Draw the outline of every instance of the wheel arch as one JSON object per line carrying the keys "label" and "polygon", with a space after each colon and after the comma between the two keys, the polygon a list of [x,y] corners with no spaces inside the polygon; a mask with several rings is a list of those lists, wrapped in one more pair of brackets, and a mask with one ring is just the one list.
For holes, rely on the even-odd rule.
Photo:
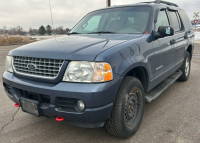
{"label": "wheel arch", "polygon": [[127,72],[125,76],[132,76],[138,78],[142,84],[144,88],[144,90],[145,94],[148,90],[148,83],[149,79],[148,72],[146,68],[142,66],[138,66],[136,67],[135,67],[131,69]]}
{"label": "wheel arch", "polygon": [[191,45],[190,44],[187,48],[187,52],[189,52],[191,57],[192,60],[193,50],[193,46]]}

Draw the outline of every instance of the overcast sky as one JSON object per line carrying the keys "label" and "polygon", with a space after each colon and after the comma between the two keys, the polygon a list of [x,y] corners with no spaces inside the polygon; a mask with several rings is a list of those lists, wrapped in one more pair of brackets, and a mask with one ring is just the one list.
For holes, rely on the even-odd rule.
{"label": "overcast sky", "polygon": [[[49,5],[49,0],[0,0],[0,29],[4,25],[8,28],[12,27],[16,27],[18,25],[22,26],[26,31],[30,28],[38,28],[42,25],[47,26],[45,25],[51,24],[51,21]],[[61,26],[71,28],[85,15],[89,12],[106,6],[106,0],[51,0],[52,11],[53,15],[54,26],[56,27]],[[200,4],[199,0],[167,0],[173,2],[177,4],[187,12],[191,20],[193,19],[194,12],[200,12]],[[112,5],[116,5],[131,4],[136,3],[144,1],[154,1],[152,0],[112,0]]]}

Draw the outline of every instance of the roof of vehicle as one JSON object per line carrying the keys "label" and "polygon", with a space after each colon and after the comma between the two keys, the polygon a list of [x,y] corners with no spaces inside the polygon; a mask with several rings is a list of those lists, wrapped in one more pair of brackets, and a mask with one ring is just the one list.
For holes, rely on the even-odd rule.
{"label": "roof of vehicle", "polygon": [[142,2],[145,3],[149,3],[160,4],[164,4],[170,6],[180,7],[177,5],[177,4],[165,1],[157,0],[156,1],[146,2]]}
{"label": "roof of vehicle", "polygon": [[178,5],[177,4],[165,1],[155,0],[157,1],[143,2],[138,3],[123,5],[116,5],[109,7],[104,8],[96,10],[95,11],[108,9],[117,8],[125,7],[134,6],[149,6],[154,7],[155,5],[160,6],[175,7],[173,8],[180,9]]}

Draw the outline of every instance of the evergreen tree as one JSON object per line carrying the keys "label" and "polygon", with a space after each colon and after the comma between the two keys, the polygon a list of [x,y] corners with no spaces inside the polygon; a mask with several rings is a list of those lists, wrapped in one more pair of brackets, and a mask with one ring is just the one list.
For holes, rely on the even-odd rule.
{"label": "evergreen tree", "polygon": [[52,31],[52,27],[49,25],[47,25],[46,28],[46,33],[49,35],[51,35]]}
{"label": "evergreen tree", "polygon": [[45,27],[42,25],[39,29],[39,33],[40,35],[44,35],[46,32]]}
{"label": "evergreen tree", "polygon": [[66,28],[66,34],[71,30],[68,28]]}

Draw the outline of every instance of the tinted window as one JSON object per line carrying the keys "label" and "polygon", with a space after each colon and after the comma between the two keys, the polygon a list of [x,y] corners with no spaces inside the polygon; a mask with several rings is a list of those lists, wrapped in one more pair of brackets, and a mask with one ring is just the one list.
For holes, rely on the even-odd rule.
{"label": "tinted window", "polygon": [[158,31],[159,26],[169,26],[169,21],[165,10],[161,10],[158,15],[158,17],[156,25],[155,30]]}
{"label": "tinted window", "polygon": [[188,16],[185,11],[181,10],[180,9],[180,14],[184,21],[184,23],[188,30],[189,29],[193,29],[191,22]]}
{"label": "tinted window", "polygon": [[180,27],[177,15],[175,11],[169,11],[169,13],[171,20],[172,23],[171,24],[172,27],[174,28],[175,32],[180,31]]}
{"label": "tinted window", "polygon": [[151,7],[126,7],[122,8],[114,8],[103,10],[101,10],[90,13],[86,16],[72,29],[70,33],[75,32],[79,33],[84,34],[99,32],[104,32],[123,33],[132,33],[137,34],[146,32],[146,31],[149,27],[149,21],[151,14]]}

